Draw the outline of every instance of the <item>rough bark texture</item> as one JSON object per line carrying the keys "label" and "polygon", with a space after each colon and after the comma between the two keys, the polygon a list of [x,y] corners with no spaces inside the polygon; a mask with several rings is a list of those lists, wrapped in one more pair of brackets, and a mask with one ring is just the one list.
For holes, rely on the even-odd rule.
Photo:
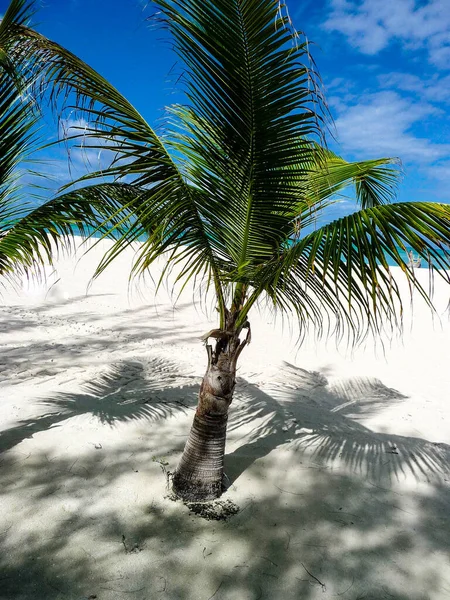
{"label": "rough bark texture", "polygon": [[207,345],[208,359],[208,367],[200,388],[198,405],[191,430],[181,459],[173,478],[173,491],[185,501],[205,501],[219,497],[222,492],[223,470],[228,412],[232,399],[235,385],[237,360],[243,348],[249,342],[249,324],[244,324],[248,330],[247,337],[241,343],[238,332],[233,326],[237,315],[228,313],[226,330],[212,330],[204,338],[215,337],[216,341],[214,352],[211,345]]}
{"label": "rough bark texture", "polygon": [[217,418],[213,418],[196,414],[182,457],[173,478],[173,491],[185,501],[207,501],[218,497],[222,494],[223,460],[225,449],[227,415],[221,415]]}

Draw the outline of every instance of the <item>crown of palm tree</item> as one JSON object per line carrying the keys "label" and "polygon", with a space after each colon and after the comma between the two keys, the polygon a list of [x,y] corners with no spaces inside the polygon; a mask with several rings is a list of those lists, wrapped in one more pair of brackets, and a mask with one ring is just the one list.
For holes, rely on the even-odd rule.
{"label": "crown of palm tree", "polygon": [[[182,79],[187,102],[169,108],[170,119],[164,135],[160,137],[116,89],[77,57],[25,26],[31,4],[25,0],[13,0],[0,28],[3,86],[26,82],[40,98],[47,95],[56,106],[77,108],[89,124],[80,135],[84,146],[112,151],[116,157],[108,168],[79,178],[76,190],[67,190],[12,224],[0,243],[0,258],[4,271],[50,256],[51,244],[72,234],[74,222],[115,238],[115,242],[97,269],[100,274],[123,249],[144,237],[132,273],[143,273],[159,256],[167,256],[167,267],[180,263],[179,279],[182,284],[201,276],[215,292],[220,316],[220,330],[225,330],[228,311],[236,313],[235,325],[239,331],[246,323],[248,311],[263,296],[281,310],[294,313],[302,326],[314,325],[318,330],[351,331],[355,340],[387,323],[399,325],[401,301],[396,281],[392,278],[386,256],[400,265],[406,276],[429,302],[428,295],[404,264],[399,250],[408,246],[434,266],[450,268],[450,206],[436,203],[393,203],[399,172],[397,160],[387,158],[349,163],[324,147],[327,111],[307,42],[296,32],[278,0],[158,0],[153,3],[158,9],[155,18],[169,30],[174,48],[184,66]],[[339,200],[337,193],[352,183],[361,210],[326,224],[327,208]],[[28,133],[21,130],[20,115],[15,113],[9,124],[26,146]],[[8,151],[15,168],[21,155],[11,146]],[[3,182],[10,181],[11,171],[2,170]],[[12,67],[17,76],[7,78]],[[2,206],[11,206],[3,195]],[[438,272],[449,281],[446,271]]]}

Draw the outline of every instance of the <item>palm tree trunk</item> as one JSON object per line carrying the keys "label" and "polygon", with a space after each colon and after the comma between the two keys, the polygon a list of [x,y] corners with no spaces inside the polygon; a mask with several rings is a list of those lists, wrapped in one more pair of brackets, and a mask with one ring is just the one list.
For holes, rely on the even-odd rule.
{"label": "palm tree trunk", "polygon": [[[208,344],[208,367],[200,388],[198,405],[191,430],[181,459],[173,477],[173,492],[186,501],[205,501],[219,497],[222,492],[223,471],[228,410],[231,403],[235,386],[237,360],[243,348],[250,340],[249,332],[244,342],[240,342],[237,332],[215,330],[207,335],[217,338],[215,352]],[[249,329],[248,322],[245,326]]]}

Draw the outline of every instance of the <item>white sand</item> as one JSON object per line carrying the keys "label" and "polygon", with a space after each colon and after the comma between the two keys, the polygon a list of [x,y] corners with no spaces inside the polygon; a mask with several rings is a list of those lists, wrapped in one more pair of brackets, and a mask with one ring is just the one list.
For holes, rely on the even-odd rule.
{"label": "white sand", "polygon": [[[192,306],[192,290],[185,290],[175,309],[165,289],[155,298],[151,281],[146,289],[128,291],[127,278],[131,255],[124,256],[86,292],[87,284],[101,251],[99,247],[74,268],[75,260],[61,260],[56,273],[49,275],[50,290],[25,284],[22,293],[6,292],[0,299],[0,599],[5,600],[81,600],[86,598],[148,600],[364,599],[431,600],[450,598],[450,369],[450,328],[447,318],[434,326],[424,306],[417,302],[414,329],[406,331],[403,340],[376,354],[367,346],[351,354],[308,339],[300,350],[270,315],[252,314],[253,343],[241,356],[237,392],[232,406],[227,452],[227,472],[233,484],[225,495],[241,508],[228,522],[207,521],[190,513],[186,507],[167,498],[165,469],[174,470],[188,432],[207,355],[198,337],[217,323]],[[442,313],[448,301],[449,288],[436,282],[436,304]],[[426,269],[417,273],[426,279]]]}

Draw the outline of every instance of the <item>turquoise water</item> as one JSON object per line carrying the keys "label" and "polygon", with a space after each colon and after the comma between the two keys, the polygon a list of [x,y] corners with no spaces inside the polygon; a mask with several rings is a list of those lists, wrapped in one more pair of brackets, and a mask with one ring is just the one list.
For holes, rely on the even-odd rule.
{"label": "turquoise water", "polygon": [[[400,256],[407,265],[409,261],[408,251],[412,250],[408,248],[407,252],[406,251],[397,246],[397,250]],[[391,256],[387,254],[385,254],[387,262],[389,266],[397,266],[397,263],[393,260]],[[428,268],[428,261],[422,258],[421,261],[421,268]],[[441,250],[435,250],[444,260],[445,253]],[[146,236],[140,236],[139,241],[143,242],[147,239]],[[417,252],[413,252],[414,259],[418,258]],[[101,237],[100,234],[94,234],[93,237]],[[439,269],[441,268],[438,264],[434,265]],[[431,261],[433,265],[435,261]]]}
{"label": "turquoise water", "polygon": [[[408,265],[409,257],[407,252],[399,248],[397,248],[399,254],[404,262]],[[398,264],[388,255],[386,255],[387,263],[391,266],[395,266]],[[434,251],[444,260],[449,260],[445,258],[445,253],[441,250]],[[428,268],[428,261],[422,258],[421,261],[421,268]],[[431,263],[435,265],[438,269],[442,268],[431,259]],[[417,253],[413,252],[414,259],[417,259],[418,257]]]}
{"label": "turquoise water", "polygon": [[[408,252],[398,247],[397,246],[397,250],[400,256],[407,265],[409,261]],[[390,255],[386,254],[386,259],[389,266],[396,266],[397,264]],[[428,268],[428,261],[422,258],[421,263],[421,268]],[[436,250],[434,251],[444,259],[445,253],[441,250]],[[99,233],[91,233],[93,238],[99,238],[103,236]],[[75,235],[79,235],[80,233],[77,227],[74,225],[73,230]],[[142,242],[146,241],[147,237],[144,235],[138,239]],[[413,254],[415,259],[419,256],[414,251]],[[441,268],[438,263],[435,267]],[[86,229],[88,230],[91,228],[87,227]],[[92,232],[95,231],[91,229]]]}

